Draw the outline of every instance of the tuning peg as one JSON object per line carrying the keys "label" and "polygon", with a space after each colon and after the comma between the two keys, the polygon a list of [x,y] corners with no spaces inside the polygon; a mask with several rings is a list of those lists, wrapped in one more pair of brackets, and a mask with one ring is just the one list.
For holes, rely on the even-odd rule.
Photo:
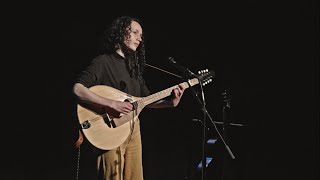
{"label": "tuning peg", "polygon": [[205,70],[200,70],[199,69],[198,74],[201,74],[209,72],[209,70],[207,69],[203,69]]}
{"label": "tuning peg", "polygon": [[205,81],[201,84],[204,86],[208,84],[213,80],[211,79],[208,79],[204,80]]}

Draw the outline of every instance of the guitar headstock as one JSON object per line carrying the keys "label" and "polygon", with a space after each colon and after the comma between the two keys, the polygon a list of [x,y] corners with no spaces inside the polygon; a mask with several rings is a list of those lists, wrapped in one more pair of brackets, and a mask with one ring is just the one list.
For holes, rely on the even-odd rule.
{"label": "guitar headstock", "polygon": [[210,83],[215,75],[215,72],[212,70],[210,71],[207,69],[203,70],[199,70],[198,73],[197,78],[202,85],[204,86]]}

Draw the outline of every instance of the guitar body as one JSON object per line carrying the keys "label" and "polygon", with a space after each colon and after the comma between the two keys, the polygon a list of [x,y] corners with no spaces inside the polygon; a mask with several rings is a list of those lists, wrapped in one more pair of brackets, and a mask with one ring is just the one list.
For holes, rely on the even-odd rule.
{"label": "guitar body", "polygon": [[[132,112],[126,115],[120,115],[120,117],[115,118],[109,115],[105,110],[105,109],[98,105],[80,102],[77,107],[78,120],[82,128],[82,131],[87,140],[96,147],[104,150],[108,150],[113,149],[120,146],[129,136],[131,132],[132,128],[138,117],[139,112],[141,111],[142,107],[138,108],[139,110],[132,111]],[[133,102],[141,98],[139,98],[129,95],[123,92],[111,87],[102,85],[97,85],[99,86],[94,86],[88,89],[90,90],[98,95],[102,96],[106,98],[121,101],[128,101]]]}

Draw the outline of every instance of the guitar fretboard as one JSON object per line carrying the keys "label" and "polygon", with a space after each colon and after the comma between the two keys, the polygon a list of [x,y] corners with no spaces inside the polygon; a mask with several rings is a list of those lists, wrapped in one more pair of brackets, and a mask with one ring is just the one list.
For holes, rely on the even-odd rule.
{"label": "guitar fretboard", "polygon": [[[189,86],[188,82],[183,82],[178,85],[176,85],[161,91],[148,96],[139,100],[138,102],[139,104],[143,104],[145,106],[157,101],[171,95],[172,90],[176,88],[179,88],[179,85],[180,85],[185,89],[189,88]],[[198,79],[196,78],[189,80],[190,85],[193,86],[199,83]]]}

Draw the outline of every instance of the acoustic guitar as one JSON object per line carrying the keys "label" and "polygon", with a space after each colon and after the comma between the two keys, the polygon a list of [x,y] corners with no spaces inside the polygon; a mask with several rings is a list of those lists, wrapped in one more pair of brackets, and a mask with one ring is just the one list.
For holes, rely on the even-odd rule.
{"label": "acoustic guitar", "polygon": [[108,150],[113,149],[121,145],[129,136],[136,121],[138,116],[145,106],[171,95],[172,90],[176,88],[180,85],[185,89],[195,85],[201,83],[201,85],[205,85],[211,82],[214,75],[213,71],[203,70],[194,78],[189,80],[161,91],[145,97],[136,97],[109,86],[101,85],[97,85],[89,88],[89,90],[103,97],[114,100],[123,101],[128,101],[132,103],[134,107],[134,110],[127,114],[122,114],[116,117],[111,114],[106,108],[99,105],[87,102],[81,101],[77,104],[77,112],[78,118],[81,128],[81,130],[88,141],[94,146],[103,150]]}

